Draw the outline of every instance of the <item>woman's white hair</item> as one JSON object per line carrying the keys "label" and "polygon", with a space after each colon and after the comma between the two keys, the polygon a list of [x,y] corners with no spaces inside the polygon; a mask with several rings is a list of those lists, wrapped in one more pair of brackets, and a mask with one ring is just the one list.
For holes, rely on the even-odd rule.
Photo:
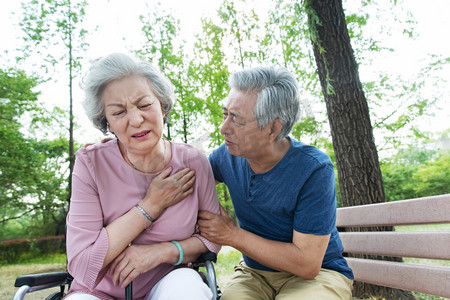
{"label": "woman's white hair", "polygon": [[158,69],[148,62],[141,60],[129,55],[120,53],[114,53],[95,60],[82,81],[81,86],[85,93],[85,99],[83,102],[83,106],[88,117],[96,128],[106,134],[109,130],[102,102],[100,97],[103,91],[108,84],[115,80],[130,76],[141,76],[145,78],[149,81],[150,87],[161,103],[162,110],[165,114],[164,121],[166,124],[168,115],[172,109],[174,104],[174,86]]}

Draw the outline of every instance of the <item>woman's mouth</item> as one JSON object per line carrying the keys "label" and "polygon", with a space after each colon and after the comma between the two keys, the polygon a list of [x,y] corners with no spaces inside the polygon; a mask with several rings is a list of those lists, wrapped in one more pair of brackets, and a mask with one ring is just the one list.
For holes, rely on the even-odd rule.
{"label": "woman's mouth", "polygon": [[150,131],[142,131],[144,132],[140,132],[132,135],[133,138],[135,139],[142,140],[140,139],[145,139],[150,133]]}

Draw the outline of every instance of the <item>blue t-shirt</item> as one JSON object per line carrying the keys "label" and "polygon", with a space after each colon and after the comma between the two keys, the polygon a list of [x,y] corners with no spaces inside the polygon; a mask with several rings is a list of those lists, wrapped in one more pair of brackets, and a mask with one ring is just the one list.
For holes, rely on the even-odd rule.
{"label": "blue t-shirt", "polygon": [[[292,242],[293,230],[307,234],[324,235],[331,234],[329,244],[321,267],[337,271],[353,280],[353,274],[342,255],[343,247],[335,225],[336,217],[336,196],[334,172],[333,164],[328,156],[316,148],[290,138],[291,145],[288,151],[278,164],[266,173],[260,174],[255,174],[246,159],[229,154],[227,147],[224,143],[209,156],[215,179],[226,184],[230,193],[235,213],[241,228],[267,239],[284,242]],[[276,271],[261,264],[245,255],[242,256],[248,266],[261,270],[270,271]]]}

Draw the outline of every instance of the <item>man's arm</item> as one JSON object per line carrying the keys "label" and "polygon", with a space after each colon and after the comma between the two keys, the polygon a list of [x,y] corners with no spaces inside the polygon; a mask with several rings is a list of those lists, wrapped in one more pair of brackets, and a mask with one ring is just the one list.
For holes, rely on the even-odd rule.
{"label": "man's arm", "polygon": [[292,243],[288,243],[270,240],[261,237],[248,231],[237,227],[228,216],[221,206],[221,215],[216,215],[203,211],[199,213],[199,219],[198,224],[201,235],[213,242],[219,244],[231,246],[264,265],[275,270],[287,272],[306,279],[312,279],[316,277],[320,270],[322,263],[329,241],[330,235],[317,235],[300,233],[294,230]]}

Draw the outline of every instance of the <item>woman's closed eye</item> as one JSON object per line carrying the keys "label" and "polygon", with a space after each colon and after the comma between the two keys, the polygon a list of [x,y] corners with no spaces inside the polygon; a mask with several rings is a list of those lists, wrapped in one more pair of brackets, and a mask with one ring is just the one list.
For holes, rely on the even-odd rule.
{"label": "woman's closed eye", "polygon": [[153,103],[145,103],[147,104],[143,104],[139,106],[139,109],[145,109],[151,107]]}
{"label": "woman's closed eye", "polygon": [[125,110],[119,110],[121,111],[117,111],[112,114],[114,116],[120,116],[124,114],[125,112]]}

